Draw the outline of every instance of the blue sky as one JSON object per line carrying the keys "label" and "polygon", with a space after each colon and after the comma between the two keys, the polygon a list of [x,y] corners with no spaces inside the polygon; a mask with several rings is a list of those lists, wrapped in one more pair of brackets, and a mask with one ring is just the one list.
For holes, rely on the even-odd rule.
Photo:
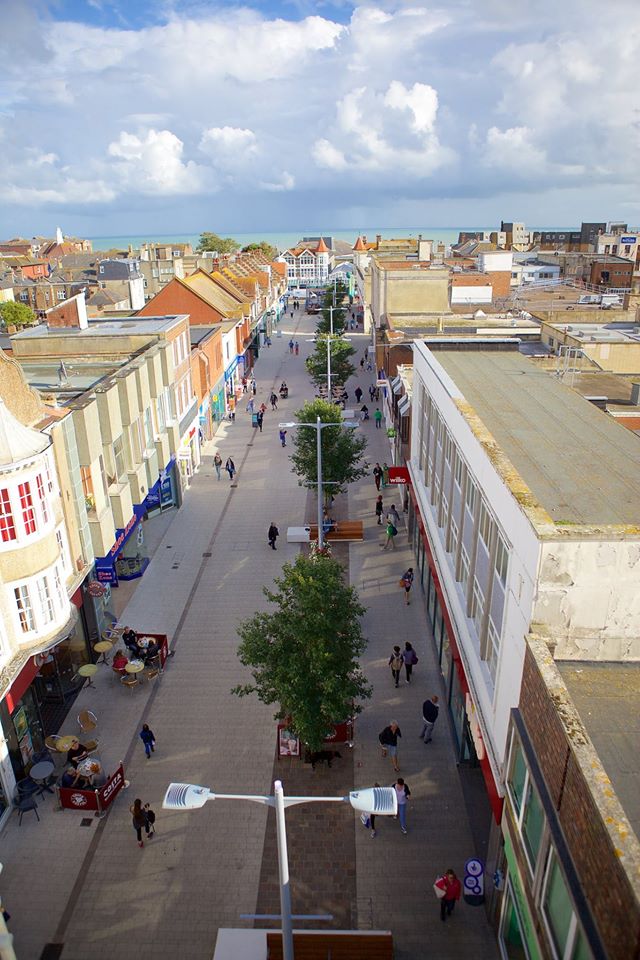
{"label": "blue sky", "polygon": [[501,219],[523,219],[535,226],[613,219],[638,223],[640,121],[633,78],[640,55],[636,0],[616,0],[616,12],[603,31],[600,0],[565,0],[552,8],[546,0],[414,0],[289,0],[237,3],[130,0],[3,0],[3,32],[0,36],[0,145],[3,161],[0,195],[0,235],[46,233],[60,223],[66,232],[92,235],[219,231],[357,229],[360,224],[494,225]]}

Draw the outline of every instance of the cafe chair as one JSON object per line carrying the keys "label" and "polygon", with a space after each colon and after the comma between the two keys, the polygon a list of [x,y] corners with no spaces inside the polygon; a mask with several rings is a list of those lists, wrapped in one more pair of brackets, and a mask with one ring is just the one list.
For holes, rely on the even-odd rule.
{"label": "cafe chair", "polygon": [[98,720],[96,715],[92,711],[85,709],[78,714],[77,719],[78,724],[82,733],[90,733],[96,729],[98,725]]}
{"label": "cafe chair", "polygon": [[99,742],[100,742],[98,738],[93,739],[84,741],[83,745],[88,755],[90,755],[96,752],[98,748]]}
{"label": "cafe chair", "polygon": [[45,746],[55,755],[58,751],[58,743],[61,738],[59,735],[51,735],[45,738]]}
{"label": "cafe chair", "polygon": [[13,801],[13,807],[19,811],[19,826],[21,826],[23,816],[25,812],[32,811],[35,813],[38,821],[40,820],[37,810],[37,802],[33,796],[23,796],[17,795]]}
{"label": "cafe chair", "polygon": [[119,642],[121,639],[124,632],[124,627],[111,626],[103,630],[101,634],[102,639],[111,642]]}
{"label": "cafe chair", "polygon": [[38,785],[29,777],[27,777],[16,782],[16,790],[19,797],[28,797],[36,793],[38,789]]}
{"label": "cafe chair", "polygon": [[158,667],[154,667],[143,672],[145,677],[149,682],[158,679],[161,675],[161,671]]}
{"label": "cafe chair", "polygon": [[133,689],[138,683],[138,679],[133,675],[125,674],[121,679],[121,685],[130,689]]}
{"label": "cafe chair", "polygon": [[45,747],[41,750],[34,753],[31,758],[32,763],[35,764],[44,761],[50,762],[54,762],[54,758],[50,750]]}

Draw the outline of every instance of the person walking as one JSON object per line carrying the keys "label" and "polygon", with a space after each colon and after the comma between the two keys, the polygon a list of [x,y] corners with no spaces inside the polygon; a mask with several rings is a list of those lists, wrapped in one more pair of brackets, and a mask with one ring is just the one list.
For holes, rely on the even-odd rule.
{"label": "person walking", "polygon": [[375,396],[375,387],[372,383],[369,387],[369,391],[370,401],[373,403]]}
{"label": "person walking", "polygon": [[386,542],[382,545],[382,549],[386,551],[391,544],[391,549],[395,551],[395,543],[394,541],[398,531],[395,525],[389,520],[386,527]]}
{"label": "person walking", "polygon": [[411,679],[413,667],[418,664],[418,658],[411,644],[408,640],[405,644],[405,649],[402,654],[403,663],[405,664],[406,680],[407,684],[411,684]]}
{"label": "person walking", "polygon": [[399,685],[400,675],[403,664],[403,659],[399,645],[395,645],[388,662],[391,670],[396,689]]}
{"label": "person walking", "polygon": [[148,724],[144,723],[139,735],[143,742],[146,756],[148,760],[152,752],[154,752],[155,746],[155,737]]}
{"label": "person walking", "polygon": [[410,604],[409,596],[414,577],[413,568],[409,567],[404,573],[400,581],[400,585],[404,588],[405,594],[405,604],[408,605]]}
{"label": "person walking", "polygon": [[248,385],[247,378],[243,377],[241,383],[242,381],[242,392],[247,394],[248,390]]}
{"label": "person walking", "polygon": [[425,744],[431,742],[434,726],[439,714],[438,702],[439,698],[436,694],[429,699],[424,701],[422,709],[423,725],[421,732],[419,736],[423,740]]}
{"label": "person walking", "polygon": [[376,488],[379,492],[382,476],[382,469],[380,465],[377,461],[372,471]]}
{"label": "person walking", "polygon": [[366,404],[363,404],[361,408],[362,420],[363,422],[369,419],[369,412],[368,408]]}
{"label": "person walking", "polygon": [[217,451],[213,459],[213,464],[216,471],[218,482],[221,478],[222,459],[218,451]]}
{"label": "person walking", "polygon": [[286,437],[287,431],[284,429],[280,429],[279,432],[279,437],[283,448],[286,447]]}
{"label": "person walking", "polygon": [[383,500],[382,495],[379,495],[376,500],[375,507],[375,511],[377,518],[377,524],[381,525],[382,520],[383,508]]}
{"label": "person walking", "polygon": [[256,421],[259,428],[260,434],[263,430],[263,425],[264,413],[260,409],[256,415]]}
{"label": "person walking", "polygon": [[400,524],[400,516],[394,504],[392,504],[387,514],[387,519],[390,520],[397,528]]}
{"label": "person walking", "polygon": [[395,772],[399,772],[400,768],[398,764],[397,752],[398,746],[398,738],[402,736],[399,726],[395,720],[392,720],[388,726],[383,729],[378,738],[382,749],[382,757],[385,758],[389,755]]}
{"label": "person walking", "polygon": [[355,395],[357,403],[360,403],[363,393],[362,389],[358,386],[355,391]]}
{"label": "person walking", "polygon": [[253,396],[256,396],[257,392],[257,383],[255,377],[252,376],[251,383],[251,388]]}
{"label": "person walking", "polygon": [[225,465],[225,469],[228,473],[230,481],[232,481],[236,470],[234,462],[231,457],[228,457]]}
{"label": "person walking", "polygon": [[276,540],[279,535],[279,531],[276,525],[272,522],[269,527],[268,532],[268,542],[272,549],[276,551]]}
{"label": "person walking", "polygon": [[[289,342],[289,348],[290,354],[294,354],[294,342],[292,338]],[[292,311],[291,316],[293,319],[293,313]]]}
{"label": "person walking", "polygon": [[385,460],[382,467],[382,483],[383,487],[389,486],[389,469],[388,465]]}
{"label": "person walking", "polygon": [[365,360],[363,356],[360,361],[360,367],[361,371],[363,371],[365,363]]}
{"label": "person walking", "polygon": [[233,397],[229,397],[228,403],[229,409],[229,418],[231,422],[235,421],[235,417],[236,401],[235,397],[231,396]]}
{"label": "person walking", "polygon": [[254,410],[254,401],[253,395],[249,400],[246,406],[246,411],[250,413],[251,414],[253,414]]}
{"label": "person walking", "polygon": [[277,396],[275,392],[272,392],[270,396],[270,401],[272,410],[276,410],[278,409],[277,402]]}
{"label": "person walking", "polygon": [[445,923],[447,916],[452,916],[456,901],[460,899],[462,890],[462,886],[453,869],[449,868],[444,875],[436,879],[434,886],[435,892],[440,901],[440,920]]}
{"label": "person walking", "polygon": [[148,835],[151,837],[155,835],[155,827],[156,817],[155,813],[151,808],[149,803],[146,803],[143,808],[150,828],[150,832]]}
{"label": "person walking", "polygon": [[132,824],[137,836],[138,845],[141,849],[144,845],[142,838],[142,831],[144,828],[148,840],[152,834],[149,821],[141,801],[138,797],[130,808],[132,816]]}
{"label": "person walking", "polygon": [[[376,429],[381,429],[382,413],[379,408],[376,408],[374,415],[375,425]],[[375,388],[373,388],[373,393],[375,396]],[[372,399],[373,401],[373,396]]]}
{"label": "person walking", "polygon": [[296,339],[295,344],[295,355],[298,356],[299,354],[299,343]]}
{"label": "person walking", "polygon": [[402,833],[407,835],[406,822],[407,803],[411,794],[409,787],[405,782],[403,778],[399,777],[393,785],[396,792],[398,817]]}

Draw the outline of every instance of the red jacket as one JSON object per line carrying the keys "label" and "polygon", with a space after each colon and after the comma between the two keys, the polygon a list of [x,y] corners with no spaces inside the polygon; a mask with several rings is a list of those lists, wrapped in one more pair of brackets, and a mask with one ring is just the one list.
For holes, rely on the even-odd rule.
{"label": "red jacket", "polygon": [[445,894],[444,899],[449,900],[460,900],[462,889],[461,884],[458,878],[451,880],[446,875],[436,879],[436,886],[445,890]]}

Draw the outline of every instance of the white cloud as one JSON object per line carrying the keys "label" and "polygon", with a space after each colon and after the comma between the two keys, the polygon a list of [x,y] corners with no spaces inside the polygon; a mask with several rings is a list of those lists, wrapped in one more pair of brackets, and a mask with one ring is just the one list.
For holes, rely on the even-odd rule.
{"label": "white cloud", "polygon": [[168,130],[157,131],[152,129],[141,135],[134,134],[122,131],[117,140],[109,144],[108,153],[116,162],[118,172],[129,188],[139,192],[165,195],[199,193],[205,184],[205,170],[193,161],[183,162],[184,143],[174,134]]}
{"label": "white cloud", "polygon": [[294,190],[295,185],[295,179],[292,174],[284,170],[277,180],[273,181],[261,181],[259,186],[263,189],[270,192],[282,192]]}
{"label": "white cloud", "polygon": [[347,161],[342,151],[333,146],[327,139],[318,139],[313,146],[313,159],[318,166],[337,171],[345,169],[348,165]]}
{"label": "white cloud", "polygon": [[414,83],[413,87],[409,89],[395,79],[390,85],[385,96],[385,103],[392,108],[399,110],[408,109],[413,115],[412,128],[416,133],[430,132],[434,126],[438,108],[438,98],[437,93],[431,86],[420,83]]}

